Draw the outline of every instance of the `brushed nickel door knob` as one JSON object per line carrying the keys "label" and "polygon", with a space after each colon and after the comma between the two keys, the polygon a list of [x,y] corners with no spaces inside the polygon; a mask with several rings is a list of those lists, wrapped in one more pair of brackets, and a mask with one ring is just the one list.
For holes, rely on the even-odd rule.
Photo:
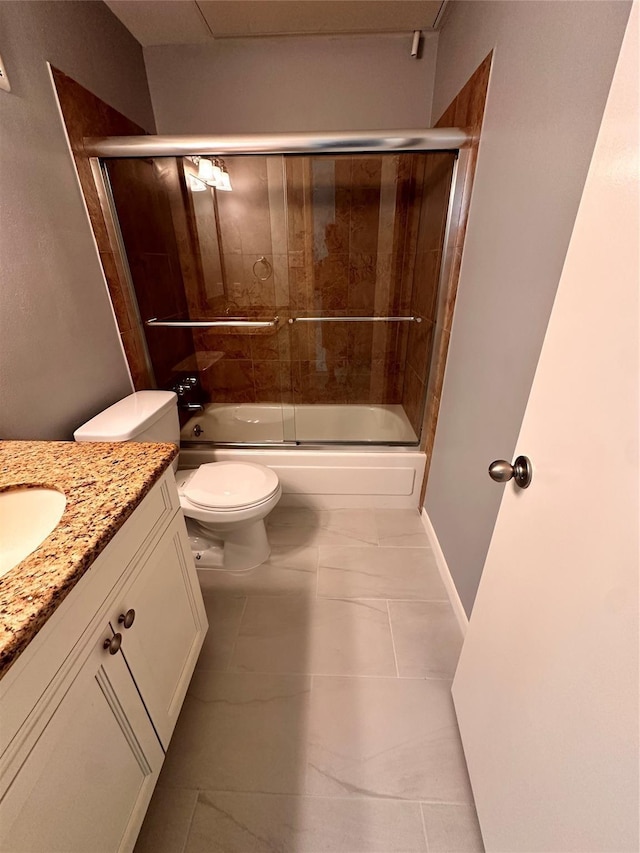
{"label": "brushed nickel door knob", "polygon": [[129,629],[133,625],[135,618],[136,613],[134,609],[130,609],[124,614],[120,614],[118,618],[118,623],[123,625],[124,629]]}
{"label": "brushed nickel door knob", "polygon": [[522,489],[526,488],[530,485],[532,478],[532,467],[529,459],[525,456],[518,456],[513,465],[504,460],[497,460],[491,463],[488,470],[490,477],[496,482],[505,483],[513,478],[517,486]]}
{"label": "brushed nickel door knob", "polygon": [[103,645],[104,650],[108,650],[110,655],[115,655],[120,649],[122,641],[122,635],[119,633],[117,633],[110,638],[105,638]]}

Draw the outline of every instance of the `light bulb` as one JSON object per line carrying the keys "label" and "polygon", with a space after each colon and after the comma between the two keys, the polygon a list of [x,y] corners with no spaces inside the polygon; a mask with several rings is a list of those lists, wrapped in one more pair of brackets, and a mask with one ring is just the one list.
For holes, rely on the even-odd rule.
{"label": "light bulb", "polygon": [[232,191],[232,188],[229,174],[226,170],[221,170],[219,181],[217,185],[217,189],[224,191]]}
{"label": "light bulb", "polygon": [[189,188],[192,192],[199,192],[206,191],[207,185],[192,173],[187,173],[188,182]]}
{"label": "light bulb", "polygon": [[198,178],[205,183],[210,184],[214,182],[214,177],[213,164],[211,160],[204,158],[200,158],[198,169]]}
{"label": "light bulb", "polygon": [[214,161],[212,169],[212,182],[210,185],[217,187],[221,184],[223,172],[220,166],[217,161]]}

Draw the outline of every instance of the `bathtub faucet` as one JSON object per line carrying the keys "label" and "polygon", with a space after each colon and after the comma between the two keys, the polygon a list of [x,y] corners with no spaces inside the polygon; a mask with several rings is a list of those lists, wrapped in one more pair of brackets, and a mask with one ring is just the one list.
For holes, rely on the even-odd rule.
{"label": "bathtub faucet", "polygon": [[188,392],[196,389],[198,385],[198,378],[194,376],[186,376],[176,382],[169,388],[176,393],[180,399]]}
{"label": "bathtub faucet", "polygon": [[178,407],[182,410],[191,413],[204,412],[204,405],[193,400],[194,395],[197,398],[201,396],[199,386],[198,377],[190,375],[184,376],[170,386],[170,390],[176,393],[178,397]]}

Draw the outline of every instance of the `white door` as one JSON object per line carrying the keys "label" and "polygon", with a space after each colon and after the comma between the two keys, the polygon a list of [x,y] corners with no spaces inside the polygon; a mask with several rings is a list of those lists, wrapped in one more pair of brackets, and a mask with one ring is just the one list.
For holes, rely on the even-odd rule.
{"label": "white door", "polygon": [[638,852],[638,519],[638,290],[639,183],[638,178],[638,4],[633,9],[593,157],[517,447],[533,464],[533,483],[525,491],[507,483],[504,496],[452,692],[487,851]]}

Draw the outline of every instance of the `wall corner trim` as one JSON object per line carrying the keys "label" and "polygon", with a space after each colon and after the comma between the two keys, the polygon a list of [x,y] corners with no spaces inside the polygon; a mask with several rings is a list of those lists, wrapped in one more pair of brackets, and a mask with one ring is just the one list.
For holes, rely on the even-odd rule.
{"label": "wall corner trim", "polygon": [[468,627],[469,621],[459,596],[444,554],[439,542],[434,528],[424,506],[421,511],[421,520],[435,557],[436,563],[442,580],[444,584],[455,615],[462,633],[465,637]]}

